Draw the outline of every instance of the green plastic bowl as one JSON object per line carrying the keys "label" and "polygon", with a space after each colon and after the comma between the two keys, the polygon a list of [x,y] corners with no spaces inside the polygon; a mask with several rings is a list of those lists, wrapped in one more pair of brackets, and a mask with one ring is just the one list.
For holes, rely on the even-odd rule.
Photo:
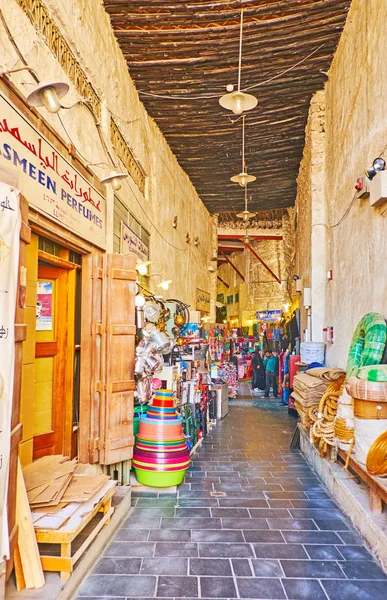
{"label": "green plastic bowl", "polygon": [[162,488],[173,487],[178,485],[182,483],[186,469],[177,471],[169,472],[163,472],[149,471],[141,469],[135,468],[136,477],[139,483],[149,487],[158,487]]}
{"label": "green plastic bowl", "polygon": [[138,434],[140,421],[140,417],[134,417],[133,422],[133,428],[134,436],[136,436]]}

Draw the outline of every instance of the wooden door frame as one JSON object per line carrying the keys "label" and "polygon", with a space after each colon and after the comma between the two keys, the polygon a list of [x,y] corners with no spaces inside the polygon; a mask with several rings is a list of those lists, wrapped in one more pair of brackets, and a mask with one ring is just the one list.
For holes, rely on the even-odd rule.
{"label": "wooden door frame", "polygon": [[[38,442],[43,443],[43,448],[53,448],[53,453],[61,453],[71,456],[73,400],[74,346],[75,293],[76,275],[76,265],[64,259],[56,257],[44,252],[39,251],[37,258],[51,264],[39,266],[38,278],[57,279],[57,302],[56,309],[58,313],[55,317],[57,330],[56,341],[39,343],[44,345],[39,356],[45,356],[45,348],[49,349],[52,344],[59,344],[58,351],[55,357],[56,365],[54,374],[53,413],[53,431],[33,437],[34,453]],[[64,402],[57,401],[55,397],[58,393]],[[53,277],[53,273],[57,273],[57,277]],[[59,438],[55,433],[59,431]]]}

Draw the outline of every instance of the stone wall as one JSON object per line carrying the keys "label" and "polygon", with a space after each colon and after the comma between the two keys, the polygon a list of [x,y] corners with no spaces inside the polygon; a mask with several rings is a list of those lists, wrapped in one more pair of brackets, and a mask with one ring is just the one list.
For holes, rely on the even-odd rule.
{"label": "stone wall", "polygon": [[[324,198],[322,215],[326,237],[325,242],[320,236],[320,244],[324,245],[325,269],[333,269],[333,280],[329,282],[325,279],[323,292],[325,296],[324,305],[318,309],[324,312],[324,326],[334,326],[335,343],[327,350],[328,364],[345,367],[348,351],[353,332],[360,318],[369,311],[378,311],[387,317],[387,232],[386,205],[376,208],[371,207],[368,199],[353,201],[356,180],[378,155],[386,158],[387,122],[387,79],[382,76],[387,48],[387,3],[383,0],[373,0],[371,11],[368,2],[353,0],[346,24],[330,70],[325,88],[325,146],[324,175],[319,184],[319,192]],[[310,182],[317,157],[314,151],[308,133],[312,127],[313,117],[312,113],[309,118],[304,158],[300,171],[297,203],[299,226],[297,231],[298,243],[298,265],[305,282],[312,280],[313,265],[312,250],[312,223],[311,219],[315,198]],[[318,95],[313,102],[318,102]]]}
{"label": "stone wall", "polygon": [[[228,289],[218,280],[218,293],[224,294],[225,299],[229,296],[239,294],[239,304],[233,303],[227,305],[227,318],[236,317],[243,326],[251,325],[255,318],[256,311],[282,309],[285,303],[291,304],[294,297],[292,290],[292,269],[291,262],[294,250],[294,230],[292,222],[292,210],[283,219],[283,225],[281,229],[275,230],[271,233],[284,237],[280,240],[264,240],[248,241],[258,255],[282,282],[278,283],[268,271],[253,255],[250,250],[246,249],[242,252],[232,253],[229,258],[245,278],[244,283],[232,267],[227,263],[222,264],[218,271],[218,276],[228,284]],[[259,232],[248,232],[252,235]],[[225,233],[224,228],[221,233]]]}
{"label": "stone wall", "polygon": [[[108,16],[101,3],[94,0],[44,0],[50,19],[57,25],[102,102],[101,131],[106,148],[102,144],[92,115],[81,103],[68,110],[61,110],[60,115],[67,133],[62,126],[57,115],[51,115],[41,108],[41,114],[67,143],[71,139],[85,163],[108,162],[106,149],[116,161],[116,153],[110,142],[110,115],[114,119],[146,174],[146,186],[144,196],[131,177],[123,184],[118,196],[151,234],[150,250],[151,272],[174,281],[168,295],[185,301],[195,308],[196,286],[209,292],[215,288],[208,269],[213,251],[212,246],[213,224],[211,218],[186,174],[181,168],[158,127],[145,111],[128,71],[127,66],[112,32]],[[63,105],[70,106],[80,100],[80,95],[46,44],[40,31],[34,27],[22,8],[31,4],[25,0],[0,0],[0,6],[14,40],[27,63],[36,70],[40,80],[61,80],[70,83],[70,92],[63,100]],[[1,67],[6,70],[23,65],[5,32],[1,27],[0,37]],[[27,71],[10,75],[11,80],[25,96],[33,89],[33,79]],[[108,213],[108,251],[113,251],[113,192],[107,185]],[[90,167],[101,178],[107,174],[108,167]],[[178,217],[177,229],[172,228],[172,219]],[[161,280],[156,277],[150,280],[153,286]],[[195,246],[193,240],[199,237],[199,244]],[[187,232],[191,242],[185,241]]]}

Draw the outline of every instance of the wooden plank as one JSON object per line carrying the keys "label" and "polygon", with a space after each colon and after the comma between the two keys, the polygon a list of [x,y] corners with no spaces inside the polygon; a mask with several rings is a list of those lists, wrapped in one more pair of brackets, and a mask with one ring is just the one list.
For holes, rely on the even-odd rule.
{"label": "wooden plank", "polygon": [[117,482],[110,480],[104,487],[95,494],[91,499],[84,503],[79,505],[76,511],[65,525],[58,530],[48,530],[36,528],[35,532],[38,543],[67,543],[73,540],[102,508],[109,500],[113,495]]}
{"label": "wooden plank", "polygon": [[20,461],[18,461],[17,478],[16,509],[16,522],[19,528],[19,536],[18,545],[23,573],[27,589],[43,587],[45,582],[33,525],[22,471]]}
{"label": "wooden plank", "polygon": [[62,498],[64,502],[85,502],[95,495],[110,479],[110,477],[105,475],[92,476],[86,475],[79,475],[73,477],[69,486],[66,490]]}
{"label": "wooden plank", "polygon": [[19,548],[17,544],[14,553],[14,563],[15,579],[17,591],[20,591],[26,588],[26,585],[22,566]]}
{"label": "wooden plank", "polygon": [[[368,473],[364,468],[351,457],[349,460],[349,469],[358,475],[360,479],[366,483],[370,489],[370,497],[371,509],[373,505],[377,511],[378,509],[378,502],[376,501],[376,497],[380,498],[380,500],[387,504],[387,486],[376,478]],[[338,449],[338,457],[345,463],[347,459],[347,453],[341,449]]]}

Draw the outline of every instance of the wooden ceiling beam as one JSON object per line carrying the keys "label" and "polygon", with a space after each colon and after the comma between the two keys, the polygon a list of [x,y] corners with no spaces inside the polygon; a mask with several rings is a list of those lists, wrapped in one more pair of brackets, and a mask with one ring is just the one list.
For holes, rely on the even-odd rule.
{"label": "wooden ceiling beam", "polygon": [[279,284],[281,285],[281,281],[278,277],[263,260],[247,242],[243,240],[241,240],[244,245],[245,246],[250,250],[253,255],[264,267]]}
{"label": "wooden ceiling beam", "polygon": [[217,279],[228,289],[230,288],[229,284],[228,284],[218,275],[217,274]]}
{"label": "wooden ceiling beam", "polygon": [[222,255],[230,265],[235,271],[242,280],[244,283],[245,279],[245,278],[237,268],[223,251],[220,247],[219,250]]}

